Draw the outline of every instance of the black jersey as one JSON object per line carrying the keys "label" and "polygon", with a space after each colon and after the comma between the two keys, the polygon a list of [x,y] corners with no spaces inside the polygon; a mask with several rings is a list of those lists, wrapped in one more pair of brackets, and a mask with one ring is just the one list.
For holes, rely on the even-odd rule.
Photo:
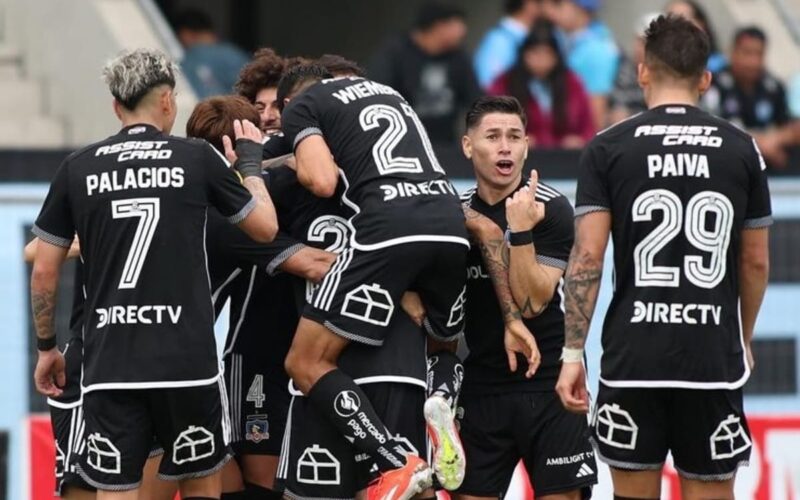
{"label": "black jersey", "polygon": [[614,295],[603,326],[601,380],[613,387],[668,387],[720,389],[740,388],[749,376],[740,328],[738,263],[741,230],[768,226],[772,222],[770,200],[763,160],[753,139],[741,130],[692,106],[666,105],[642,113],[599,134],[582,154],[577,192],[576,215],[602,210],[611,211],[615,277]]}
{"label": "black jersey", "polygon": [[[426,339],[422,330],[404,313],[393,315],[390,331],[383,346],[379,348],[352,342],[344,351],[338,361],[339,367],[359,383],[382,382],[412,383],[424,387],[426,383]],[[275,190],[283,190],[283,195],[276,195],[276,203],[278,210],[285,214],[281,220],[282,226],[293,237],[307,245],[337,253],[342,252],[349,244],[349,228],[347,221],[352,214],[351,210],[334,198],[317,198],[300,185],[293,171],[285,167],[270,170],[272,177],[271,182]],[[300,311],[313,294],[314,284],[295,277],[295,297]],[[282,199],[292,201],[291,205],[283,206]]]}
{"label": "black jersey", "polygon": [[75,407],[81,403],[81,381],[83,350],[82,332],[83,324],[84,303],[82,270],[82,263],[78,261],[75,267],[72,307],[69,324],[69,339],[62,353],[65,358],[66,366],[65,370],[66,376],[66,383],[60,396],[48,398],[48,404],[53,407],[65,409]]}
{"label": "black jersey", "polygon": [[290,154],[293,152],[292,144],[287,140],[283,132],[278,132],[274,134],[264,137],[263,145],[262,158],[265,160],[274,158]]}
{"label": "black jersey", "polygon": [[44,241],[68,248],[76,231],[80,239],[86,293],[84,341],[84,389],[146,388],[203,385],[214,381],[219,371],[213,332],[213,312],[205,246],[207,207],[213,206],[232,223],[240,222],[255,206],[255,201],[223,158],[205,141],[171,137],[146,124],[123,128],[120,133],[70,155],[58,169],[33,232]]}
{"label": "black jersey", "polygon": [[455,191],[438,162],[427,135],[416,114],[404,99],[391,87],[357,77],[323,80],[290,101],[281,118],[286,139],[295,147],[309,135],[323,135],[340,169],[340,176],[345,188],[342,198],[356,213],[352,220],[352,246],[356,249],[366,251],[397,244],[418,241],[436,241],[468,244],[462,213]]}
{"label": "black jersey", "polygon": [[[564,344],[564,316],[560,281],[552,299],[542,313],[533,318],[522,320],[534,336],[541,354],[541,365],[532,379],[526,379],[522,367],[515,373],[510,371],[504,346],[504,326],[503,315],[490,277],[484,266],[480,250],[474,244],[469,253],[467,274],[465,338],[470,352],[465,361],[465,378],[462,391],[466,393],[486,393],[553,390],[559,374],[561,350]],[[538,263],[565,270],[574,237],[574,213],[569,200],[553,188],[539,181],[535,199],[545,204],[545,218],[533,228],[532,235]],[[505,198],[494,205],[489,205],[478,196],[476,188],[462,194],[462,200],[473,209],[489,218],[501,228],[507,231],[505,208]],[[526,366],[524,359],[519,355],[519,366]],[[524,180],[514,192],[525,186]]]}

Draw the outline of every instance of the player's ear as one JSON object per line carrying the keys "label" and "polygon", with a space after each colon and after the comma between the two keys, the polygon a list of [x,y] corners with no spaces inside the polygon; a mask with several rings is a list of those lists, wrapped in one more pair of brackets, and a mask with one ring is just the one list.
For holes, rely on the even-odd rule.
{"label": "player's ear", "polygon": [[525,138],[525,148],[523,156],[523,161],[527,160],[530,148],[530,139],[528,135],[526,133]]}
{"label": "player's ear", "polygon": [[637,73],[637,77],[638,83],[641,88],[644,88],[650,84],[651,75],[649,69],[644,62],[638,63]]}
{"label": "player's ear", "polygon": [[465,134],[462,138],[462,149],[463,153],[467,159],[472,159],[472,144],[471,140],[468,135]]}
{"label": "player's ear", "polygon": [[698,86],[698,90],[701,96],[708,90],[711,84],[712,79],[712,75],[710,71],[705,70],[699,82]]}
{"label": "player's ear", "polygon": [[123,119],[121,104],[115,99],[113,99],[112,104],[113,109],[115,114],[120,121],[124,120]]}

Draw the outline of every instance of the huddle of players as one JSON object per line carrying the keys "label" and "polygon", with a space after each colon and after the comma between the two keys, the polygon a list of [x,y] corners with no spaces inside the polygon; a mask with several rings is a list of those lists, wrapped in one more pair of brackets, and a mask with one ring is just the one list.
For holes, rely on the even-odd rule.
{"label": "huddle of players", "polygon": [[[599,283],[599,268],[613,217],[617,277],[614,300],[606,322],[601,390],[592,429],[599,456],[611,466],[618,498],[658,498],[651,471],[659,472],[668,449],[672,451],[689,499],[713,493],[715,498],[731,498],[735,468],[747,459],[750,444],[741,404],[741,387],[750,371],[745,361],[761,294],[738,285],[754,282],[741,259],[766,246],[763,236],[771,219],[760,155],[747,135],[692,107],[706,82],[707,41],[697,29],[675,18],[655,20],[648,35],[648,59],[642,80],[651,110],[598,135],[582,158],[578,192],[578,242],[573,248],[572,207],[558,191],[521,172],[528,149],[522,108],[511,98],[481,98],[470,111],[462,148],[475,167],[478,185],[460,198],[473,245],[467,254],[461,211],[414,113],[392,89],[361,78],[354,64],[338,72],[307,62],[279,71],[250,97],[262,115],[236,96],[213,98],[199,104],[187,126],[187,135],[206,138],[242,172],[256,162],[283,232],[270,244],[257,243],[209,210],[207,232],[210,293],[216,310],[231,297],[231,326],[223,355],[236,465],[224,465],[225,498],[280,498],[335,498],[349,498],[366,489],[369,498],[408,498],[419,493],[430,495],[431,470],[419,456],[426,456],[425,420],[434,443],[433,467],[441,483],[462,498],[496,498],[505,491],[517,461],[524,460],[538,498],[588,498],[597,473],[583,412],[589,410],[582,374],[582,350]],[[662,138],[712,129],[731,149],[694,148],[725,174],[698,168],[692,181],[654,168],[649,156],[670,154],[675,148]],[[683,325],[655,325],[667,317],[645,309],[678,300],[719,305],[719,320],[701,325],[685,311]],[[153,432],[166,451],[160,476],[177,479],[213,473],[226,462],[223,444],[203,459],[218,463],[180,475],[170,474],[180,447],[168,430]],[[75,467],[81,478],[103,490],[139,485],[142,460],[123,474]],[[704,364],[671,354],[669,332],[679,332],[686,346],[704,337]],[[686,256],[688,285],[678,285],[672,268],[655,265],[653,255],[661,250],[674,263]],[[453,338],[464,330],[470,351],[463,368],[452,353]],[[272,53],[261,53],[243,73],[286,63]],[[664,49],[675,43],[699,44],[678,62]],[[42,228],[37,220],[37,236],[62,247],[72,240]],[[264,130],[278,127],[284,132],[263,142],[249,122],[259,122]],[[262,158],[293,152],[292,157],[261,173]],[[687,237],[671,243],[686,201]],[[464,449],[452,426],[451,412],[464,377],[457,414]],[[729,449],[715,448],[715,437],[723,427],[734,438]],[[425,375],[426,334],[438,340]],[[69,438],[70,453],[81,455],[86,445]],[[743,342],[739,336],[738,297],[742,299]],[[650,237],[670,223],[662,244]],[[662,406],[642,408],[656,393]],[[289,394],[283,359],[294,383]],[[662,223],[654,225],[653,211],[663,211]],[[699,250],[712,254],[708,261],[694,257]],[[402,140],[418,126],[415,141]],[[634,268],[621,259],[634,253]],[[666,432],[676,426],[696,433]],[[228,204],[226,215],[242,215]]]}

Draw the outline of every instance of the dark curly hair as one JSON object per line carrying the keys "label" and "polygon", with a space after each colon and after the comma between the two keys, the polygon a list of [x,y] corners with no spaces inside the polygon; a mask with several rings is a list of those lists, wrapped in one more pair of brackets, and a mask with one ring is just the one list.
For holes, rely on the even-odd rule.
{"label": "dark curly hair", "polygon": [[235,91],[253,103],[259,91],[265,88],[277,87],[281,77],[286,67],[287,61],[281,57],[271,48],[263,48],[256,51],[251,62],[244,66],[240,72],[238,80],[235,85]]}

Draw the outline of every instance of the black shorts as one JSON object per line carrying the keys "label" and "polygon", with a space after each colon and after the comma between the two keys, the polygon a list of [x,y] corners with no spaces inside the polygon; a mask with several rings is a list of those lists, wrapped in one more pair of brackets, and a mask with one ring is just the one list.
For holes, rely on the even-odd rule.
{"label": "black shorts", "polygon": [[612,467],[625,470],[661,470],[668,452],[672,453],[675,468],[682,477],[693,480],[720,481],[734,478],[738,466],[748,464],[752,442],[743,409],[742,389],[729,390],[652,389],[646,388],[612,388],[601,383],[592,417],[592,439],[599,458]]}
{"label": "black shorts", "polygon": [[119,491],[135,489],[141,484],[143,466],[151,453],[154,435],[164,451],[159,470],[159,477],[167,481],[208,476],[221,469],[231,456],[228,444],[230,432],[226,397],[221,380],[216,383],[199,387],[126,390],[99,390],[84,394],[83,404],[85,423],[85,448],[79,459],[77,471],[86,482],[100,490]]}
{"label": "black shorts", "polygon": [[[284,497],[294,500],[339,499],[353,499],[357,492],[366,488],[377,468],[369,455],[356,452],[352,446],[305,397],[297,396],[292,399],[290,410],[290,422],[284,438],[284,446],[277,476],[284,487]],[[374,383],[361,386],[381,419],[390,432],[403,437],[402,443],[403,453],[414,453],[424,458],[428,455],[426,431],[423,410],[426,393],[424,387],[399,383]]]}
{"label": "black shorts", "polygon": [[465,478],[458,492],[467,495],[503,498],[517,465],[521,459],[526,468],[537,496],[580,490],[584,499],[591,498],[591,486],[597,483],[597,468],[590,442],[587,417],[566,412],[555,392],[531,392],[490,395],[462,394],[457,411],[460,434],[467,458]]}
{"label": "black shorts", "polygon": [[467,246],[455,243],[418,242],[398,245],[366,252],[349,248],[341,253],[305,308],[303,316],[322,324],[335,333],[350,340],[376,346],[382,345],[393,313],[399,308],[402,295],[410,289],[419,293],[427,314],[424,324],[428,334],[439,340],[454,340],[463,333]]}
{"label": "black shorts", "polygon": [[230,401],[231,439],[232,447],[237,456],[245,454],[279,456],[291,398],[288,388],[288,377],[283,371],[283,367],[267,366],[262,359],[236,353],[228,353],[225,358],[225,384]]}
{"label": "black shorts", "polygon": [[51,420],[55,443],[55,473],[56,483],[55,496],[62,496],[71,488],[77,488],[89,491],[95,491],[95,488],[82,479],[76,470],[79,456],[85,445],[84,424],[82,407],[79,401],[70,405],[65,405],[54,406],[51,402],[50,407]]}

